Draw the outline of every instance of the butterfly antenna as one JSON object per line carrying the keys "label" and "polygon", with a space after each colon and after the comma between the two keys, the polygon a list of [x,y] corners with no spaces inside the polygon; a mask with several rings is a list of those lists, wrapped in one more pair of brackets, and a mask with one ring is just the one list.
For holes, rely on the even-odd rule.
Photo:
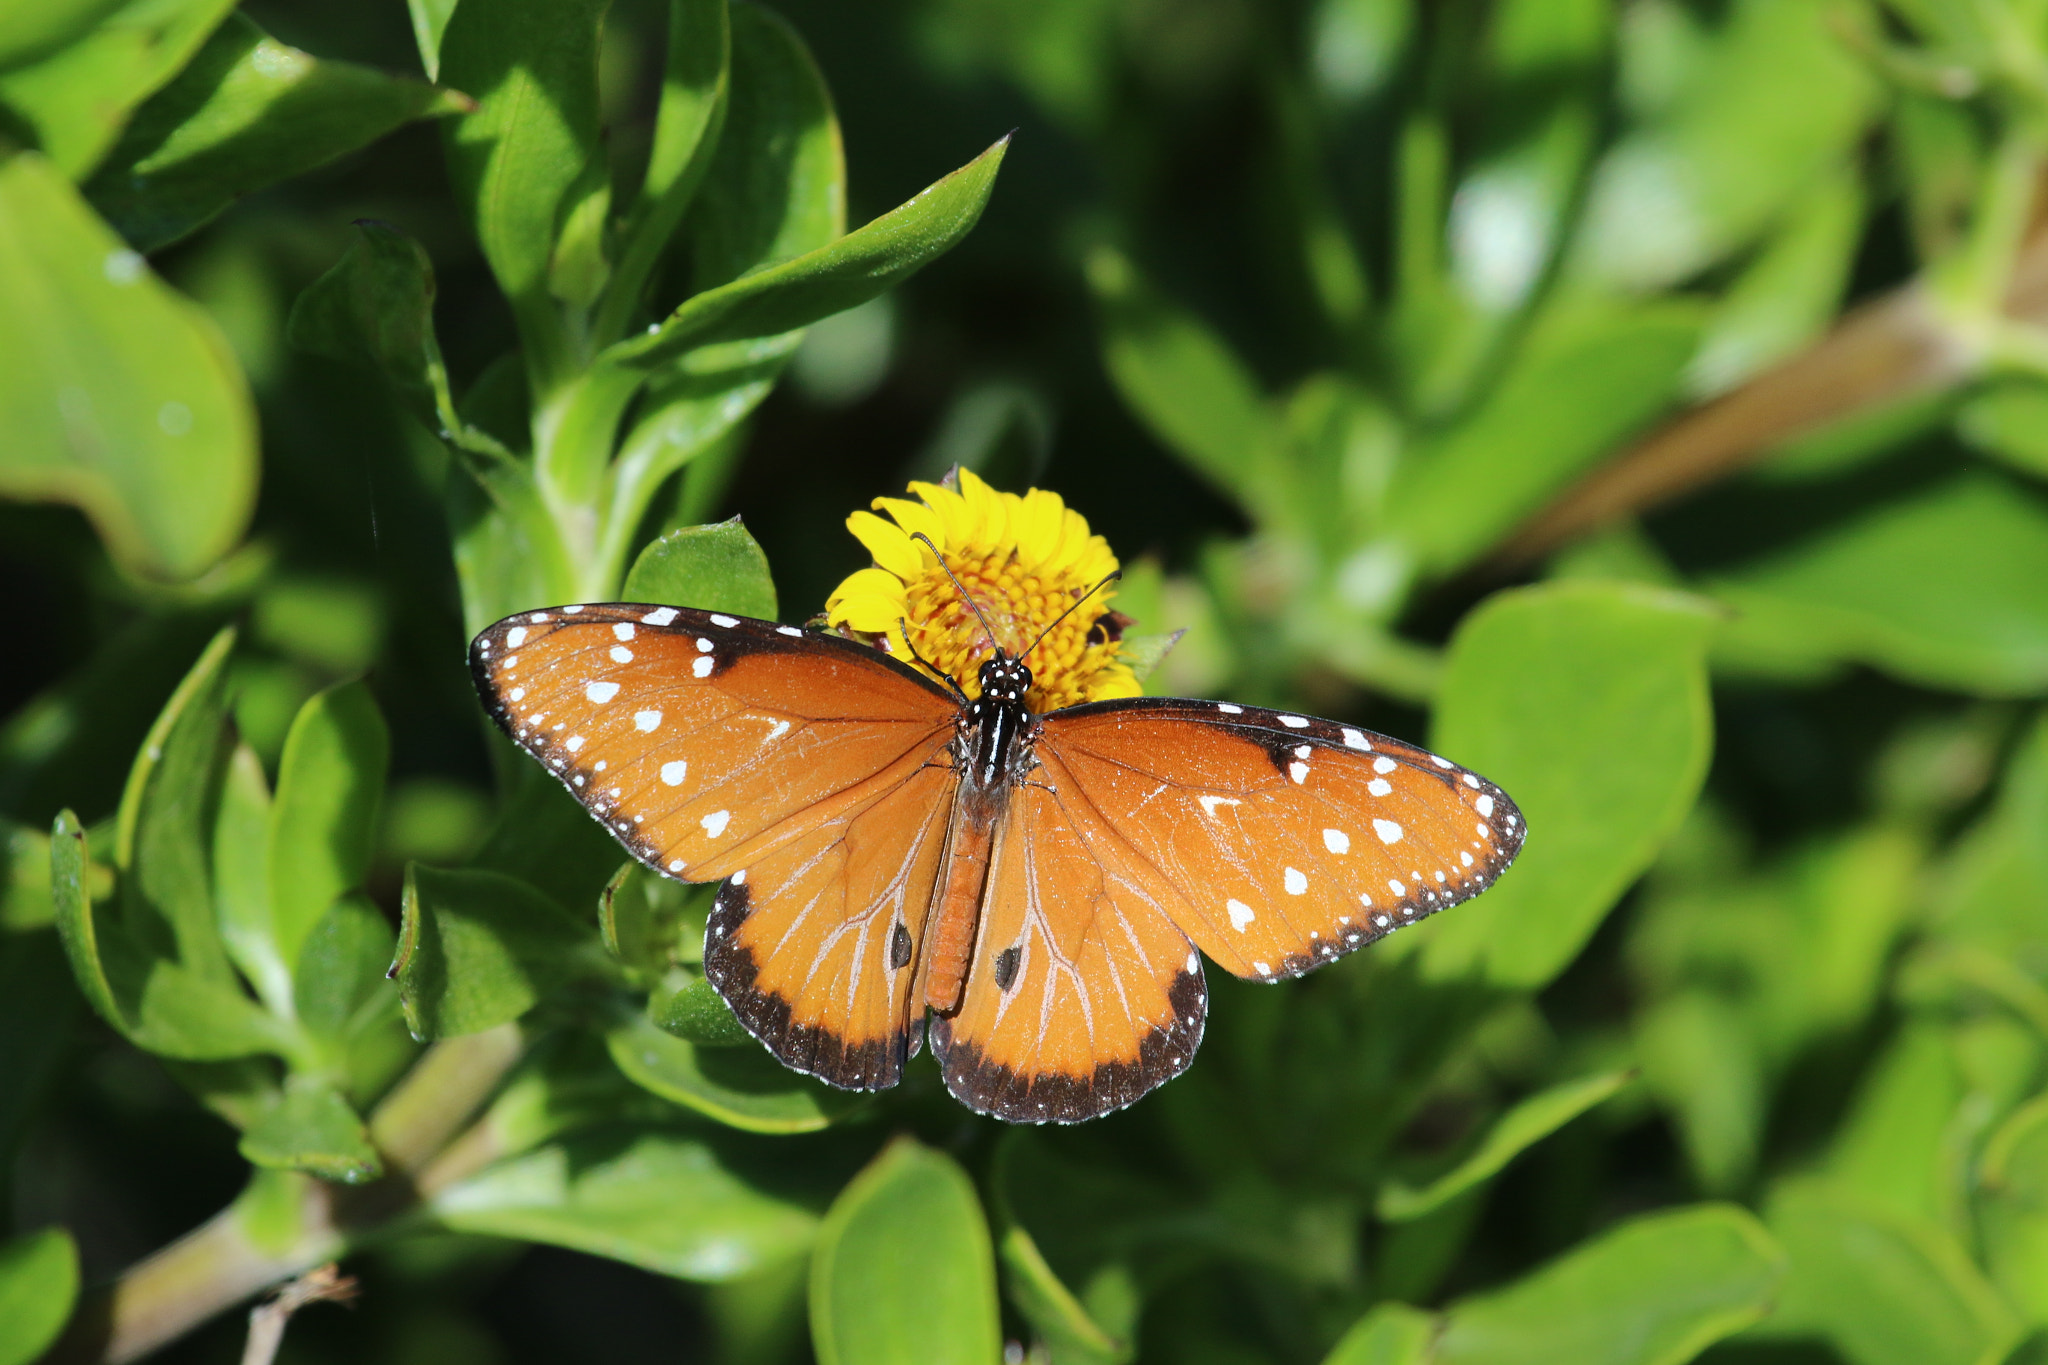
{"label": "butterfly antenna", "polygon": [[923,542],[934,554],[939,565],[945,572],[984,629],[993,648],[999,651],[1003,648],[990,623],[976,600],[953,571],[936,544],[924,532],[916,532],[910,538]]}
{"label": "butterfly antenna", "polygon": [[1106,576],[1078,598],[1051,623],[1047,626],[1025,651],[1019,656],[1020,660],[1028,658],[1029,654],[1034,651],[1047,635],[1091,597],[1108,584],[1121,578],[1120,567]]}
{"label": "butterfly antenna", "polygon": [[933,674],[943,679],[965,706],[971,701],[957,680],[947,673],[940,670],[918,652],[909,634],[907,619],[899,616],[899,627],[904,643],[915,660]]}

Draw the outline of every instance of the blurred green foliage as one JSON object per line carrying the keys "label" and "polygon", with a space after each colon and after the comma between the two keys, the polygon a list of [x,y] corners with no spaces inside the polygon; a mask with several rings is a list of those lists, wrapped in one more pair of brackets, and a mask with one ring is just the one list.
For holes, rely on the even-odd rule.
{"label": "blurred green foliage", "polygon": [[[2048,305],[2048,7],[2036,0],[882,0],[389,0],[45,0],[0,15],[0,568],[13,603],[0,725],[0,1365],[49,1359],[236,1359],[246,1297],[337,1257],[367,1290],[353,1315],[311,1308],[286,1337],[292,1361],[896,1361],[1980,1365],[2048,1359]],[[620,596],[803,620],[860,557],[844,514],[958,463],[1008,488],[1057,487],[1119,548],[1153,690],[1308,708],[1421,739],[1503,783],[1531,820],[1521,863],[1486,897],[1287,987],[1216,980],[1207,1044],[1191,1072],[1127,1112],[1072,1130],[1003,1129],[952,1104],[925,1063],[881,1097],[834,1093],[783,1070],[743,1035],[700,973],[705,893],[644,872],[483,722],[463,665],[467,633],[515,609]]]}

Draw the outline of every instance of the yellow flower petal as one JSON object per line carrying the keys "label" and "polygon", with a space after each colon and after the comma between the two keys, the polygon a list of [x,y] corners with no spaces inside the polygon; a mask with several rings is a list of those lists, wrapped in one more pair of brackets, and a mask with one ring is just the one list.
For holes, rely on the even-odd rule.
{"label": "yellow flower petal", "polygon": [[[908,536],[923,533],[942,549],[948,548],[946,528],[937,515],[924,504],[891,498],[875,498],[871,506],[888,512]],[[931,554],[929,550],[913,541],[922,557],[920,568]]]}
{"label": "yellow flower petal", "polygon": [[847,518],[847,528],[870,551],[876,565],[905,582],[915,577],[925,568],[921,547],[901,528],[868,511],[856,511]]}
{"label": "yellow flower petal", "polygon": [[913,482],[909,487],[932,509],[945,529],[947,535],[938,542],[950,550],[973,543],[975,539],[973,517],[964,499],[955,491],[936,484]]}

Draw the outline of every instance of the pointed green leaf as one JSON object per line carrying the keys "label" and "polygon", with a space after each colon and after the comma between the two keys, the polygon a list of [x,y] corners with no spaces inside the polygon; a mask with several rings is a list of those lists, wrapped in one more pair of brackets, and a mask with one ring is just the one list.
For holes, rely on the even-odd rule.
{"label": "pointed green leaf", "polygon": [[461,112],[469,103],[454,93],[345,62],[322,60],[275,41],[244,15],[235,14],[218,28],[183,72],[136,111],[125,133],[84,189],[89,200],[137,250],[151,252],[194,231],[243,196],[331,161],[415,119]]}
{"label": "pointed green leaf", "polygon": [[1744,615],[1765,615],[1843,657],[1867,662],[1913,683],[1994,696],[2033,696],[2048,686],[2048,557],[2048,510],[2031,494],[1998,477],[1973,473],[1914,497],[1893,503],[1709,583],[1709,591]]}
{"label": "pointed green leaf", "polygon": [[289,1081],[277,1103],[245,1132],[238,1147],[243,1157],[259,1167],[302,1171],[345,1184],[360,1184],[382,1174],[382,1161],[370,1143],[363,1122],[344,1098],[326,1082],[296,1077]]}
{"label": "pointed green leaf", "polygon": [[625,599],[713,610],[771,621],[777,619],[778,599],[766,556],[737,516],[726,522],[672,530],[646,546],[626,578]]}
{"label": "pointed green leaf", "polygon": [[648,367],[707,344],[781,335],[852,308],[886,291],[956,245],[980,218],[1008,145],[1007,136],[964,167],[930,186],[913,199],[828,246],[697,295],[678,308],[654,335],[622,344],[613,354],[620,361]]}
{"label": "pointed green leaf", "polygon": [[803,1251],[813,1237],[817,1215],[791,1199],[764,1189],[735,1173],[716,1146],[684,1133],[613,1126],[574,1134],[496,1164],[434,1196],[428,1210],[450,1230],[541,1242],[605,1256],[662,1274],[703,1282],[728,1281]]}
{"label": "pointed green leaf", "polygon": [[296,966],[293,996],[300,1021],[317,1037],[342,1043],[373,1021],[397,1010],[396,990],[385,975],[394,957],[395,937],[382,912],[359,892],[338,898],[313,926],[305,941]]}
{"label": "pointed green leaf", "polygon": [[812,1340],[821,1365],[983,1365],[998,1358],[1002,1348],[993,1257],[987,1226],[972,1183],[950,1157],[905,1138],[894,1142],[843,1190],[825,1219],[813,1257],[810,1297]]}
{"label": "pointed green leaf", "polygon": [[1024,1226],[1014,1223],[1002,1232],[996,1246],[1010,1300],[1052,1351],[1052,1358],[1064,1365],[1121,1365],[1134,1357],[1134,1344],[1111,1335],[1090,1315],[1086,1306],[1061,1282]]}
{"label": "pointed green leaf", "polygon": [[513,305],[527,352],[527,367],[548,389],[569,365],[566,334],[545,280],[563,197],[597,152],[599,127],[597,52],[603,0],[463,0],[447,23],[440,46],[440,80],[478,99],[479,110],[449,125],[447,142],[450,177],[498,284]]}
{"label": "pointed green leaf", "polygon": [[29,1365],[40,1357],[68,1321],[80,1285],[77,1250],[67,1230],[53,1227],[0,1244],[0,1365]]}
{"label": "pointed green leaf", "polygon": [[25,152],[0,160],[0,318],[0,424],[10,435],[0,453],[0,495],[72,503],[86,513],[116,559],[133,572],[170,579],[191,579],[208,570],[241,539],[253,509],[257,475],[255,415],[246,382],[213,324],[201,311],[161,283],[144,261],[99,220],[44,157]]}
{"label": "pointed green leaf", "polygon": [[87,889],[90,863],[85,834],[72,811],[61,811],[54,823],[51,838],[51,885],[57,926],[73,971],[82,993],[106,1021],[125,1033],[131,1026],[109,978],[100,943],[104,926]]}
{"label": "pointed green leaf", "polygon": [[280,961],[295,967],[307,935],[337,897],[361,885],[369,866],[389,756],[388,730],[366,685],[353,681],[316,694],[301,710],[287,737],[269,827],[269,874],[271,929]]}
{"label": "pointed green leaf", "polygon": [[127,0],[50,0],[43,4],[10,6],[0,13],[0,71],[29,64],[81,37]]}
{"label": "pointed green leaf", "polygon": [[658,980],[677,964],[700,962],[703,925],[708,914],[708,887],[686,884],[660,874],[630,859],[621,866],[599,898],[599,928],[608,953],[646,980]]}
{"label": "pointed green leaf", "polygon": [[131,1014],[135,1024],[131,1037],[139,1046],[170,1058],[189,1061],[220,1061],[266,1053],[302,1063],[305,1059],[301,1040],[290,1024],[265,1010],[245,994],[238,984],[203,976],[178,963],[158,959],[147,964]]}
{"label": "pointed green leaf", "polygon": [[56,920],[49,877],[50,853],[48,836],[10,821],[0,820],[0,931],[18,932],[49,926]]}
{"label": "pointed green leaf", "polygon": [[211,846],[216,914],[227,953],[267,1005],[275,1011],[290,1012],[291,971],[280,955],[273,935],[269,888],[271,799],[260,758],[245,744],[238,746],[228,764]]}
{"label": "pointed green leaf", "polygon": [[221,774],[227,755],[224,745],[228,711],[228,666],[236,641],[232,627],[217,635],[167,702],[135,758],[117,815],[115,862],[120,873],[124,927],[138,948],[153,956],[174,957],[204,978],[225,982],[233,978],[216,923],[208,859]]}
{"label": "pointed green leaf", "polygon": [[1441,1325],[1436,1315],[1396,1302],[1384,1302],[1355,1324],[1325,1358],[1322,1365],[1428,1365],[1432,1358],[1430,1346]]}
{"label": "pointed green leaf", "polygon": [[391,225],[364,218],[356,222],[357,235],[343,258],[298,296],[290,315],[286,334],[297,349],[380,371],[397,389],[416,417],[436,432],[460,429],[431,316],[436,286],[431,262],[418,242]]}
{"label": "pointed green leaf", "polygon": [[2002,1360],[2021,1334],[2017,1318],[1951,1235],[1929,1224],[1876,1211],[1858,1197],[1816,1182],[1782,1185],[1769,1202],[1767,1221],[1791,1260],[1779,1307],[1767,1324],[1771,1335],[1825,1336],[1851,1365],[1975,1365]]}
{"label": "pointed green leaf", "polygon": [[661,1031],[701,1047],[738,1047],[753,1041],[710,982],[698,977],[668,994],[657,990],[650,998],[648,1017]]}
{"label": "pointed green leaf", "polygon": [[1381,1188],[1376,1210],[1382,1221],[1403,1222],[1428,1214],[1497,1173],[1523,1151],[1616,1093],[1634,1077],[1631,1071],[1616,1071],[1563,1083],[1522,1099],[1492,1125],[1473,1151],[1449,1171],[1419,1189],[1394,1181]]}
{"label": "pointed green leaf", "polygon": [[1255,379],[1223,340],[1198,319],[1159,295],[1124,257],[1105,250],[1090,258],[1087,275],[1099,309],[1105,367],[1126,404],[1167,448],[1222,492],[1254,508],[1270,505],[1280,430]]}
{"label": "pointed green leaf", "polygon": [[429,80],[438,80],[441,44],[445,30],[456,7],[457,0],[408,0],[408,7],[423,68]]}
{"label": "pointed green leaf", "polygon": [[528,883],[492,871],[441,870],[413,864],[408,870],[396,970],[405,1016],[415,1036],[424,1039],[474,1033],[519,1018],[551,988],[576,972],[594,936]]}
{"label": "pointed green leaf", "polygon": [[1705,655],[1714,617],[1694,599],[1638,587],[1594,582],[1566,582],[1496,594],[1463,622],[1450,646],[1433,726],[1432,747],[1500,784],[1520,806],[1528,822],[1527,842],[1516,864],[1479,899],[1406,932],[1432,975],[1451,976],[1477,970],[1498,985],[1526,988],[1546,983],[1564,968],[1691,808],[1713,750]]}
{"label": "pointed green leaf", "polygon": [[1736,1206],[1703,1204],[1647,1216],[1600,1234],[1507,1288],[1457,1302],[1451,1307],[1431,1361],[1451,1365],[1683,1365],[1709,1346],[1769,1314],[1785,1272],[1785,1256],[1753,1216]]}
{"label": "pointed green leaf", "polygon": [[731,1046],[701,1046],[658,1027],[645,1017],[635,1016],[605,1035],[612,1058],[623,1074],[648,1091],[735,1128],[759,1133],[795,1133],[817,1131],[862,1102],[861,1096],[833,1089],[788,1070],[747,1037]]}
{"label": "pointed green leaf", "polygon": [[[235,0],[131,0],[115,9],[90,32],[40,60],[0,75],[0,105],[6,105],[34,135],[36,145],[71,180],[84,180],[112,146],[132,110],[158,90],[186,64],[217,25],[235,8]],[[32,11],[45,7],[39,2],[10,8]]]}

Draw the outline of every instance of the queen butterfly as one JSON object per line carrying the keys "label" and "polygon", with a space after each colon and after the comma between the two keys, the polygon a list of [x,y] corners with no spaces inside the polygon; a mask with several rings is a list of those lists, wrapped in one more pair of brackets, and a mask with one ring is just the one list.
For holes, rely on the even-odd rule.
{"label": "queen butterfly", "polygon": [[848,1090],[892,1087],[928,1033],[948,1089],[968,1107],[1012,1122],[1081,1121],[1127,1105],[1187,1067],[1201,1039],[1206,1008],[1202,954],[1237,976],[1270,982],[1298,975],[1485,889],[1513,859],[1526,833],[1517,807],[1497,786],[1443,758],[1375,732],[1307,716],[1212,701],[1121,696],[1033,714],[1034,677],[1025,657],[990,639],[976,675],[947,686],[876,648],[824,631],[674,606],[611,603],[563,606],[506,617],[472,643],[472,674],[491,716],[648,867],[689,882],[721,881],[706,928],[704,971],[745,1027],[786,1065]]}

